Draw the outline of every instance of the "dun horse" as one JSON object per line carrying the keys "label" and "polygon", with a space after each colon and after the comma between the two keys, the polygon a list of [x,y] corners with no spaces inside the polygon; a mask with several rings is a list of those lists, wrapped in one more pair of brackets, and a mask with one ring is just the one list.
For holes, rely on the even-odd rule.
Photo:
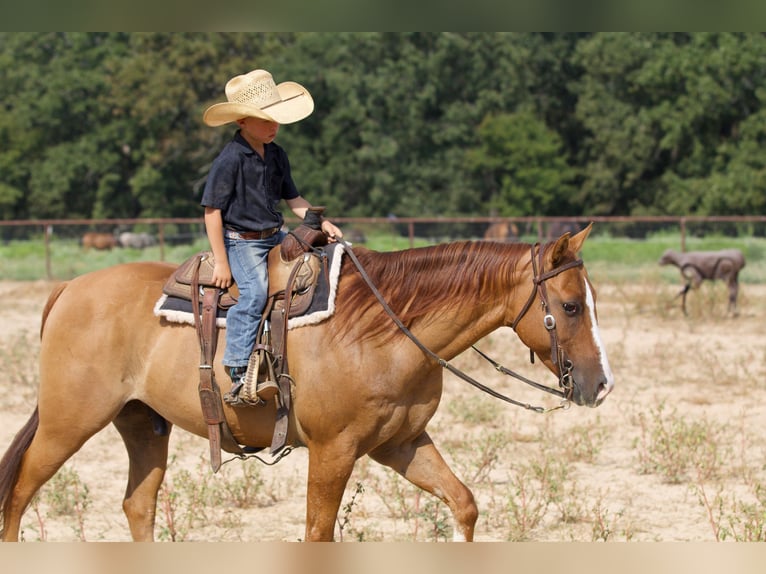
{"label": "dun horse", "polygon": [[[472,541],[478,512],[472,493],[449,469],[426,429],[441,399],[444,361],[448,361],[497,328],[512,325],[521,340],[557,376],[564,365],[572,402],[591,407],[599,406],[615,385],[598,329],[594,292],[578,254],[590,228],[572,237],[567,234],[545,246],[483,242],[459,242],[389,253],[355,250],[364,270],[402,323],[420,344],[413,343],[386,313],[357,268],[344,256],[334,315],[320,324],[290,330],[288,345],[293,398],[287,443],[308,448],[305,540],[332,540],[339,506],[356,460],[366,455],[400,473],[406,479],[445,502],[455,519],[454,539]],[[194,327],[168,323],[153,314],[153,306],[174,265],[142,262],[120,265],[78,277],[52,292],[42,314],[38,407],[11,444],[0,464],[0,501],[4,541],[18,540],[21,516],[39,488],[93,435],[112,422],[120,433],[129,454],[129,471],[123,508],[134,541],[153,541],[157,496],[168,462],[168,433],[154,433],[152,421],[158,413],[172,425],[204,437],[208,435],[197,392],[199,347]],[[242,446],[263,447],[271,444],[275,418],[273,403],[261,407],[223,408],[231,433]],[[214,373],[224,392],[229,382],[220,365],[221,340]]]}

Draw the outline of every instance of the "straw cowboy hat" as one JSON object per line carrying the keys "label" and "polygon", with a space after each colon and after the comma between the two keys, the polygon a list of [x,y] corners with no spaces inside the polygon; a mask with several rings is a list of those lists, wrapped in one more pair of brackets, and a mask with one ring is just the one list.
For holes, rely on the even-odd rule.
{"label": "straw cowboy hat", "polygon": [[307,89],[295,82],[284,82],[276,85],[270,73],[264,70],[258,69],[243,75],[236,76],[227,82],[225,92],[228,101],[212,105],[203,113],[203,120],[207,125],[215,127],[246,117],[256,117],[284,124],[296,122],[310,115],[314,108],[314,102]]}

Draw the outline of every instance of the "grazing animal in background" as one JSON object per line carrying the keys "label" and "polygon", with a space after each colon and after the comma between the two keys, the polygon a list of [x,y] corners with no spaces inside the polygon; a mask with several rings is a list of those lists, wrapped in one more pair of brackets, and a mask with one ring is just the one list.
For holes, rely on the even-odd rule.
{"label": "grazing animal in background", "polygon": [[141,249],[155,245],[157,242],[154,236],[145,232],[140,233],[128,232],[121,232],[118,239],[120,245],[125,248]]}
{"label": "grazing animal in background", "polygon": [[503,242],[511,242],[516,240],[520,234],[517,226],[514,222],[501,221],[490,224],[483,237],[483,240]]}
{"label": "grazing animal in background", "polygon": [[727,249],[716,251],[702,251],[680,252],[669,249],[662,256],[659,261],[659,265],[673,265],[679,268],[685,283],[684,287],[677,296],[682,296],[682,309],[686,315],[686,295],[691,288],[697,289],[704,280],[722,280],[727,284],[729,296],[728,309],[736,315],[736,304],[739,290],[738,275],[740,271],[745,265],[745,259],[743,253],[737,249]]}
{"label": "grazing animal in background", "polygon": [[[290,331],[286,353],[289,358],[292,403],[286,444],[308,448],[305,540],[332,540],[342,499],[357,460],[368,455],[448,505],[455,522],[454,539],[472,541],[479,512],[473,494],[448,466],[426,429],[441,400],[444,370],[452,359],[501,326],[509,326],[552,373],[573,403],[594,408],[606,399],[615,383],[598,328],[595,292],[578,255],[590,229],[544,245],[469,241],[391,252],[355,250],[367,278],[418,344],[399,329],[348,256],[341,265],[334,315],[322,322]],[[56,286],[43,310],[37,406],[0,461],[0,535],[4,541],[18,541],[22,515],[40,487],[92,436],[111,423],[117,428],[128,451],[129,471],[123,507],[134,541],[153,541],[158,492],[167,467],[169,432],[174,426],[205,437],[211,424],[225,427],[227,441],[255,448],[271,445],[277,412],[272,401],[250,408],[234,408],[219,401],[220,419],[204,418],[199,389],[199,338],[193,326],[170,323],[155,316],[152,309],[175,265],[139,261],[97,270]],[[218,356],[211,367],[224,393],[231,383],[221,363],[223,333],[219,332]]]}
{"label": "grazing animal in background", "polygon": [[110,250],[115,247],[119,246],[117,238],[112,233],[88,232],[83,235],[81,242],[82,247],[86,250],[90,249],[103,250]]}
{"label": "grazing animal in background", "polygon": [[549,225],[546,236],[548,240],[552,240],[568,232],[573,235],[585,228],[587,224],[572,220],[556,220]]}

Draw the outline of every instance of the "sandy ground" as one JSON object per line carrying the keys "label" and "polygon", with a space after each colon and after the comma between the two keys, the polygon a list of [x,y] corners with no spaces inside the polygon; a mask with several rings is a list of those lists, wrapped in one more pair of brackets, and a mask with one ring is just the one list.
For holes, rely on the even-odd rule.
{"label": "sandy ground", "polygon": [[[597,409],[574,408],[541,415],[496,402],[447,374],[443,404],[433,421],[431,434],[458,475],[473,489],[480,506],[477,541],[514,540],[513,508],[519,509],[525,496],[529,505],[526,516],[531,520],[539,476],[533,471],[545,465],[558,469],[562,494],[522,538],[534,541],[712,541],[729,531],[728,539],[744,538],[747,510],[755,505],[765,523],[763,500],[756,497],[761,484],[766,484],[766,425],[766,285],[743,285],[738,318],[725,316],[722,291],[710,288],[692,295],[691,315],[685,318],[671,302],[676,286],[641,284],[637,285],[598,285],[601,332],[618,383],[612,395]],[[304,537],[306,451],[298,450],[272,468],[251,461],[232,461],[214,477],[208,467],[207,441],[176,429],[171,437],[171,461],[166,482],[181,494],[183,477],[203,484],[240,483],[249,464],[258,467],[244,480],[259,481],[257,505],[207,512],[209,520],[191,523],[180,534],[184,540],[241,541],[297,541]],[[67,464],[87,488],[87,508],[80,514],[57,516],[50,510],[51,497],[42,497],[36,512],[28,509],[23,522],[25,540],[129,541],[130,535],[120,506],[127,473],[127,458],[117,433],[111,426],[91,439]],[[26,357],[34,355],[41,310],[52,284],[40,281],[27,283],[0,281],[0,344],[4,371],[0,386],[0,451],[4,449],[35,407],[34,389],[29,388],[36,365]],[[385,540],[428,539],[444,509],[431,510],[436,518],[427,519],[429,498],[422,497],[405,482],[364,459],[351,478],[345,503],[351,503],[344,532],[346,539]],[[523,401],[553,405],[553,400],[520,386],[479,362],[475,355],[463,355],[455,363],[488,384]],[[527,355],[511,330],[502,329],[481,342],[509,366],[550,382],[541,365],[527,365]],[[646,469],[646,453],[666,448],[665,456],[655,453],[655,462],[671,464],[683,455],[679,441],[703,436],[681,480],[669,480],[659,468]],[[503,442],[499,457],[482,471],[482,459],[492,436]],[[165,513],[158,511],[157,539],[169,539]],[[530,492],[519,494],[520,476],[529,475]],[[704,445],[713,445],[715,462],[707,462]],[[661,428],[671,438],[661,447]],[[415,519],[403,507],[423,512]],[[574,518],[562,520],[564,507]],[[354,499],[357,483],[365,487]]]}

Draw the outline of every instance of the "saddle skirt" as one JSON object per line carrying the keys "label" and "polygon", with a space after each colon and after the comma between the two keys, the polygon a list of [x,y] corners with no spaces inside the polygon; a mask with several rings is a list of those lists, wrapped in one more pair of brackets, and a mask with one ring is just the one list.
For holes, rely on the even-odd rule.
{"label": "saddle skirt", "polygon": [[[285,307],[285,290],[291,274],[295,271],[290,298],[288,329],[319,323],[334,314],[336,293],[344,247],[340,244],[334,243],[311,252],[301,254],[289,261],[284,258],[281,245],[276,246],[269,254],[269,298],[275,298],[274,308],[280,309]],[[154,314],[171,322],[194,325],[194,317],[192,313],[191,292],[194,273],[198,265],[200,290],[211,288],[214,259],[211,251],[202,251],[187,259],[168,279],[163,287],[163,292],[154,308]],[[217,326],[224,329],[227,310],[237,302],[239,293],[235,283],[221,294],[217,311]]]}

